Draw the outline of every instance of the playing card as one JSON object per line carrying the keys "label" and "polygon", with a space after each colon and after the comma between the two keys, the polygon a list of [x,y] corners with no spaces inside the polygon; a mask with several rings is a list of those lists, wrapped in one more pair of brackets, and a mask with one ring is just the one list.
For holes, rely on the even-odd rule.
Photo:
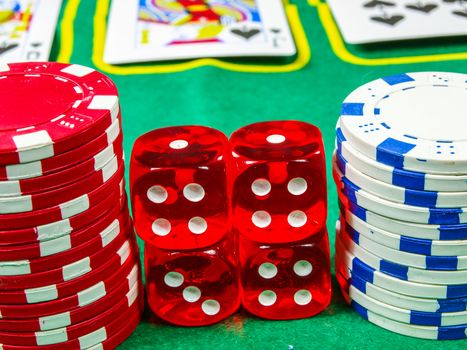
{"label": "playing card", "polygon": [[268,56],[293,56],[296,50],[281,0],[113,0],[110,10],[104,57],[104,61],[111,64],[165,60],[187,59],[205,57]]}
{"label": "playing card", "polygon": [[48,61],[58,17],[62,0],[0,0],[0,62],[44,61]]}
{"label": "playing card", "polygon": [[467,35],[467,0],[327,0],[346,43],[356,44],[420,38],[452,36]]}

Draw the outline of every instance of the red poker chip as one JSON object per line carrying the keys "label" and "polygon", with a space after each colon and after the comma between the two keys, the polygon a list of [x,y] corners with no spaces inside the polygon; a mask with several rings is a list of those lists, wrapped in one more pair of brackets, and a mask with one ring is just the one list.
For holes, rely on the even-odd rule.
{"label": "red poker chip", "polygon": [[49,301],[64,298],[70,295],[78,293],[81,290],[86,289],[103,280],[117,270],[124,264],[128,264],[128,257],[127,248],[130,248],[137,257],[139,253],[138,248],[134,241],[129,241],[134,243],[130,244],[125,242],[120,248],[120,258],[116,257],[110,259],[96,269],[94,269],[90,272],[79,278],[56,284],[44,285],[37,288],[33,288],[21,290],[8,290],[0,291],[0,299],[3,304],[11,305],[20,304],[30,304]]}
{"label": "red poker chip", "polygon": [[71,234],[76,231],[98,220],[112,208],[118,206],[122,206],[126,200],[126,196],[122,193],[117,185],[110,195],[102,201],[91,207],[85,211],[72,217],[48,224],[34,227],[15,230],[0,231],[0,245],[9,245],[24,244],[49,240]]}
{"label": "red poker chip", "polygon": [[38,161],[20,164],[8,165],[0,165],[0,180],[17,180],[42,176],[61,171],[68,168],[83,162],[93,156],[102,151],[110,145],[115,142],[121,133],[121,122],[119,117],[112,124],[105,132],[91,141],[79,147],[56,156]]}
{"label": "red poker chip", "polygon": [[[109,323],[101,327],[93,327],[92,331],[78,338],[67,340],[63,339],[62,342],[57,342],[56,331],[50,331],[48,335],[41,337],[41,342],[40,349],[48,350],[79,349],[86,349],[103,342],[119,332],[124,324],[137,315],[137,317],[141,317],[142,309],[141,303],[134,302],[133,305],[124,312],[117,316]],[[37,344],[29,346],[2,344],[2,350],[38,350]]]}
{"label": "red poker chip", "polygon": [[123,212],[120,213],[122,207],[116,206],[99,220],[72,234],[63,236],[46,241],[21,245],[9,246],[0,246],[0,264],[5,261],[26,260],[37,259],[43,257],[51,256],[77,248],[96,241],[97,236],[113,222],[118,221],[121,228],[128,224],[129,215],[126,203],[124,201]]}
{"label": "red poker chip", "polygon": [[[46,344],[56,344],[71,339],[79,338],[109,324],[121,315],[132,309],[132,305],[138,304],[138,294],[134,299],[130,300],[131,304],[127,299],[116,300],[114,305],[103,313],[80,323],[72,325],[51,331],[44,331],[29,333],[3,332],[0,331],[0,343],[6,344],[26,346],[40,346]],[[136,279],[135,283],[139,283]]]}
{"label": "red poker chip", "polygon": [[5,63],[0,74],[0,92],[2,99],[0,106],[0,114],[2,118],[0,125],[0,164],[11,164],[24,163],[47,158],[63,153],[94,139],[105,131],[117,117],[119,110],[117,89],[112,81],[100,72],[84,66],[52,62]]}
{"label": "red poker chip", "polygon": [[123,153],[122,142],[122,134],[111,144],[103,150],[89,158],[78,164],[65,169],[61,171],[52,173],[42,176],[35,177],[17,180],[0,181],[0,193],[4,196],[23,196],[40,192],[47,192],[79,181],[101,170],[116,154],[120,159]]}
{"label": "red poker chip", "polygon": [[128,284],[122,283],[122,284],[98,301],[70,311],[66,313],[52,314],[44,317],[21,319],[0,319],[0,330],[10,332],[31,332],[51,330],[65,327],[70,325],[77,324],[96,316],[104,312],[113,306],[118,300],[126,298],[129,304],[138,292],[137,290],[142,287],[137,284],[128,289]]}
{"label": "red poker chip", "polygon": [[103,168],[89,176],[82,179],[76,182],[63,187],[46,192],[37,193],[29,195],[14,197],[0,197],[0,214],[24,213],[25,212],[36,211],[58,205],[67,202],[84,195],[102,186],[118,171],[119,165],[124,164],[121,157],[114,156]]}
{"label": "red poker chip", "polygon": [[115,184],[122,181],[124,173],[124,164],[121,164],[117,172],[103,185],[94,190],[89,193],[82,196],[58,205],[35,211],[22,213],[6,214],[0,215],[0,230],[17,229],[43,225],[69,218],[85,211],[103,200],[115,190]]}
{"label": "red poker chip", "polygon": [[48,315],[57,314],[70,311],[76,308],[84,306],[91,301],[97,301],[103,298],[116,288],[127,280],[130,288],[139,277],[138,264],[134,254],[126,253],[127,261],[132,261],[131,265],[123,264],[123,267],[116,271],[104,280],[86,289],[82,289],[77,293],[63,298],[50,301],[30,304],[16,305],[0,305],[0,309],[2,313],[2,318],[7,319],[18,319],[38,317],[44,317]]}
{"label": "red poker chip", "polygon": [[[99,237],[89,245],[78,251],[78,247],[73,253],[71,250],[57,255],[50,259],[50,257],[28,261],[15,261],[8,267],[9,269],[4,268],[4,273],[24,272],[20,275],[6,275],[0,276],[0,285],[3,290],[24,289],[37,288],[41,286],[59,283],[78,278],[98,268],[114,255],[118,248],[134,233],[128,227],[119,229],[118,225],[114,225],[103,237]],[[38,272],[34,271],[39,268],[43,268]]]}
{"label": "red poker chip", "polygon": [[142,315],[134,314],[121,329],[120,331],[103,342],[92,347],[88,348],[88,350],[112,350],[116,348],[128,338],[132,335],[139,323]]}

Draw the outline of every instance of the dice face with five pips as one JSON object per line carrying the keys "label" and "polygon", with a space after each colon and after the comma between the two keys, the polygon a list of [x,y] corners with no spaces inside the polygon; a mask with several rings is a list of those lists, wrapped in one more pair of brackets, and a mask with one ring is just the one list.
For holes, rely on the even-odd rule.
{"label": "dice face with five pips", "polygon": [[273,319],[287,319],[307,317],[322,311],[329,304],[330,292],[329,252],[326,228],[326,182],[323,147],[319,130],[310,124],[294,121],[256,123],[240,129],[233,134],[230,141],[220,132],[210,128],[197,126],[172,127],[155,130],[142,136],[136,142],[132,153],[130,173],[132,204],[136,230],[145,243],[145,261],[149,304],[158,317],[174,324],[192,326],[211,324],[221,320],[235,312],[241,301],[248,311],[261,317]]}

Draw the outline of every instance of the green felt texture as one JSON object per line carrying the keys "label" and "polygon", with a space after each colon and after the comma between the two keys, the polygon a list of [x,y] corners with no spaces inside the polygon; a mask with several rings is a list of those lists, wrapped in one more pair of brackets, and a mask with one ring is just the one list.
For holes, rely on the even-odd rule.
{"label": "green felt texture", "polygon": [[[246,124],[258,121],[280,119],[298,119],[315,124],[322,130],[327,157],[329,212],[328,224],[332,253],[334,240],[334,223],[338,216],[335,187],[330,174],[331,160],[335,137],[334,130],[341,104],[346,95],[362,84],[379,77],[404,72],[429,70],[442,71],[467,72],[467,60],[412,64],[368,66],[353,65],[340,60],[333,52],[316,10],[303,0],[295,0],[308,39],[312,54],[311,60],[306,67],[297,72],[274,74],[240,73],[209,67],[205,67],[179,73],[143,75],[110,75],[119,88],[123,117],[124,143],[127,160],[130,156],[133,143],[138,136],[157,127],[182,124],[202,124],[217,128],[229,135],[234,130]],[[179,328],[153,321],[148,308],[142,322],[134,333],[120,348],[125,349],[287,349],[291,344],[296,350],[309,349],[466,349],[467,341],[427,341],[401,336],[382,329],[367,322],[345,304],[334,281],[334,291],[332,303],[324,312],[314,318],[292,321],[264,321],[242,312],[219,324],[210,327],[196,328]],[[404,56],[467,51],[467,43],[457,39],[446,39],[373,45],[365,47],[357,46],[348,47],[349,52],[365,58]],[[75,41],[71,62],[92,66],[93,23],[96,1],[82,0],[74,23]],[[58,54],[58,42],[55,43],[52,58]]]}

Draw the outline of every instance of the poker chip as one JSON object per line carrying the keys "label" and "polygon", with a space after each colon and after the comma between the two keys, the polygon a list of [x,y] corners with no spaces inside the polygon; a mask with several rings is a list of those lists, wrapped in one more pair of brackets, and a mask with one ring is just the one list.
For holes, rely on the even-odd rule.
{"label": "poker chip", "polygon": [[4,305],[13,304],[31,304],[59,299],[66,297],[80,290],[88,288],[100,282],[122,266],[133,263],[132,259],[129,259],[131,252],[135,249],[130,241],[126,241],[120,248],[117,253],[120,257],[116,256],[110,259],[99,267],[76,279],[72,279],[62,283],[46,285],[36,288],[19,289],[11,290],[7,290],[0,292],[0,299]]}
{"label": "poker chip", "polygon": [[467,201],[467,192],[445,192],[423,191],[408,189],[398,186],[391,185],[368,176],[354,168],[351,163],[347,162],[337,151],[334,155],[334,164],[342,175],[356,186],[363,188],[370,193],[394,202],[414,206],[433,208],[450,208],[463,206]]}
{"label": "poker chip", "polygon": [[370,158],[387,165],[408,170],[444,174],[467,174],[467,138],[465,132],[467,125],[463,112],[467,107],[467,75],[457,73],[426,72],[401,74],[375,80],[356,89],[343,102],[339,124],[345,137],[353,147]]}
{"label": "poker chip", "polygon": [[336,149],[333,156],[333,177],[337,187],[340,218],[336,226],[336,273],[343,295],[355,310],[371,322],[397,333],[428,339],[466,339],[467,311],[467,154],[466,119],[462,116],[467,100],[467,75],[454,73],[421,72],[401,74],[376,80],[358,88],[345,99],[336,130]]}
{"label": "poker chip", "polygon": [[398,334],[424,339],[437,340],[452,340],[467,339],[466,331],[467,329],[467,324],[451,326],[421,326],[403,323],[394,320],[390,318],[367,309],[366,308],[350,298],[343,290],[342,293],[346,299],[352,306],[363,318],[380,327]]}
{"label": "poker chip", "polygon": [[467,284],[461,285],[441,285],[429,284],[418,282],[414,282],[392,276],[384,271],[381,271],[368,264],[348,251],[338,239],[336,242],[336,261],[342,261],[342,265],[346,267],[352,276],[357,276],[368,281],[377,286],[394,292],[403,295],[423,298],[440,300],[455,299],[467,297]]}
{"label": "poker chip", "polygon": [[32,227],[14,230],[8,230],[0,231],[0,245],[9,245],[26,244],[36,242],[45,241],[71,234],[76,231],[90,224],[94,221],[99,219],[113,208],[121,208],[127,200],[123,193],[123,189],[121,186],[120,189],[116,188],[114,192],[100,202],[83,212],[72,217],[48,224]]}
{"label": "poker chip", "polygon": [[[53,259],[15,261],[4,263],[2,271],[3,275],[0,278],[0,282],[5,290],[17,289],[34,288],[44,285],[54,284],[67,281],[82,276],[96,268],[109,259],[112,255],[119,256],[117,248],[124,242],[129,233],[117,231],[114,227],[111,231],[107,232],[103,239],[99,239],[102,243],[101,248],[94,252],[87,246],[88,250],[80,251],[80,254],[75,257],[71,251],[54,256]],[[59,264],[60,259],[64,259],[63,264],[58,268],[52,269],[49,267]],[[34,269],[40,269],[39,265],[44,268],[39,272],[35,272]],[[106,239],[111,241],[107,244]]]}
{"label": "poker chip", "polygon": [[397,203],[372,194],[357,186],[345,177],[340,171],[337,166],[333,166],[333,176],[335,181],[340,187],[340,191],[351,201],[364,208],[385,216],[399,220],[427,224],[442,224],[446,225],[463,223],[467,223],[467,207],[453,208],[427,208]]}
{"label": "poker chip", "polygon": [[[81,306],[87,305],[90,301],[94,301],[102,298],[121,284],[123,280],[122,274],[119,270],[105,280],[98,283],[86,289],[80,290],[75,294],[63,298],[45,302],[17,305],[0,305],[1,314],[3,319],[17,319],[35,317],[43,317],[52,314],[57,314],[68,311]],[[138,274],[138,268],[131,270],[130,274],[125,278],[132,281],[131,285],[137,280]],[[129,256],[127,251],[126,260]]]}
{"label": "poker chip", "polygon": [[120,106],[116,87],[110,79],[93,69],[77,65],[49,62],[39,62],[5,64],[0,67],[0,89],[4,96],[0,111],[2,117],[0,121],[0,349],[85,349],[93,347],[112,349],[130,335],[139,322],[143,307],[141,271],[138,249],[126,199]]}
{"label": "poker chip", "polygon": [[463,256],[467,255],[467,240],[455,240],[447,241],[415,238],[402,234],[395,234],[372,225],[362,220],[348,210],[343,209],[342,215],[344,218],[341,222],[345,222],[348,231],[351,227],[352,231],[371,239],[380,244],[399,251],[430,256]]}
{"label": "poker chip", "polygon": [[50,331],[42,331],[28,334],[24,334],[11,332],[0,332],[0,343],[6,344],[26,346],[57,344],[68,340],[78,338],[90,333],[94,330],[112,322],[116,318],[122,314],[126,313],[135,304],[136,298],[130,300],[131,304],[127,300],[123,299],[102,314],[78,324],[70,325],[70,326]]}
{"label": "poker chip", "polygon": [[336,129],[336,145],[337,151],[343,159],[352,164],[355,169],[373,178],[383,182],[404,188],[425,191],[433,191],[437,192],[441,191],[450,192],[454,192],[467,191],[467,175],[444,175],[427,173],[410,171],[389,166],[378,162],[366,156],[358,151],[345,139],[340,128]]}
{"label": "poker chip", "polygon": [[389,232],[410,237],[432,240],[452,241],[453,240],[467,240],[467,224],[450,225],[422,224],[413,223],[390,218],[375,213],[362,207],[342,196],[339,198],[339,206],[341,207],[341,211],[347,210],[362,220],[376,227],[381,228]]}
{"label": "poker chip", "polygon": [[114,142],[115,142],[121,133],[120,128],[120,119],[116,119],[104,133],[93,140],[85,144],[78,148],[70,150],[68,152],[34,162],[4,166],[0,164],[0,180],[16,180],[30,178],[35,178],[65,170],[84,161],[94,155],[102,151]]}
{"label": "poker chip", "polygon": [[[25,163],[51,157],[82,145],[103,133],[116,119],[119,112],[117,89],[111,80],[102,74],[88,67],[58,63],[33,63],[14,63],[2,65],[0,72],[0,91],[4,97],[1,108],[2,120],[0,132],[0,164],[12,164]],[[27,96],[27,101],[21,102],[21,96]]]}
{"label": "poker chip", "polygon": [[15,180],[0,181],[0,192],[5,196],[22,196],[34,193],[48,191],[53,189],[62,187],[69,184],[91,175],[95,172],[100,171],[106,165],[117,155],[120,159],[123,155],[122,144],[122,139],[120,135],[114,142],[94,156],[74,166],[69,167],[64,170],[37,177]]}
{"label": "poker chip", "polygon": [[345,232],[350,239],[364,249],[370,251],[377,256],[391,262],[427,270],[455,271],[460,270],[466,270],[467,266],[467,256],[430,256],[419,254],[405,252],[387,247],[378,243],[371,239],[371,235],[363,234],[356,230],[344,220],[342,221],[346,227],[340,232]]}
{"label": "poker chip", "polygon": [[129,303],[137,295],[141,284],[134,284],[129,290],[127,282],[122,281],[122,284],[113,290],[108,294],[95,301],[62,313],[50,314],[43,316],[18,319],[0,319],[0,330],[10,332],[32,332],[52,330],[69,326],[69,325],[78,324],[86,320],[94,317],[104,312],[114,305],[119,300],[127,300]]}
{"label": "poker chip", "polygon": [[[114,334],[118,333],[124,323],[135,314],[140,316],[142,312],[140,303],[134,303],[128,310],[120,314],[117,314],[112,321],[101,327],[96,326],[92,328],[92,331],[74,339],[68,339],[66,331],[60,330],[53,330],[46,333],[41,337],[38,335],[36,339],[38,339],[40,348],[50,350],[73,349],[86,349],[94,345],[96,345],[106,340]],[[5,350],[36,350],[39,345],[13,345],[1,344],[2,348]]]}
{"label": "poker chip", "polygon": [[[377,286],[353,273],[345,267],[342,267],[340,262],[336,260],[336,275],[341,286],[344,286],[345,290],[348,291],[350,285],[372,298],[380,301],[381,302],[408,310],[414,310],[424,312],[435,313],[446,312],[444,313],[457,312],[466,312],[467,298],[449,299],[429,299],[407,296],[400,294],[391,291]],[[341,270],[346,270],[346,273],[342,273]]]}

